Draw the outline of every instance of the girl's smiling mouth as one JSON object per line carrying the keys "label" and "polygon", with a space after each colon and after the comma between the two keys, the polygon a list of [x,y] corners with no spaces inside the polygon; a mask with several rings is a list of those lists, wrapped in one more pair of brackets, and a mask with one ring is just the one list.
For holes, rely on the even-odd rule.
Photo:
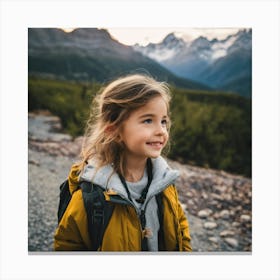
{"label": "girl's smiling mouth", "polygon": [[163,142],[158,141],[155,141],[151,142],[147,142],[146,144],[155,148],[162,148],[163,146]]}

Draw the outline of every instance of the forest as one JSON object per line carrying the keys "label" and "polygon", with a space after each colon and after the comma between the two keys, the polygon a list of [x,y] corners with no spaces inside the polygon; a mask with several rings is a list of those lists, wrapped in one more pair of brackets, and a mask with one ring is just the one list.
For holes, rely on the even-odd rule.
{"label": "forest", "polygon": [[[183,89],[170,85],[172,94],[171,109],[171,144],[167,154],[168,157],[182,163],[227,171],[232,173],[251,177],[252,139],[252,114],[251,99],[236,95],[227,93],[202,90]],[[49,110],[51,113],[60,117],[65,132],[68,133],[74,137],[83,135],[91,104],[93,98],[103,85],[97,82],[88,82],[68,81],[30,76],[28,80],[28,111],[45,110]]]}

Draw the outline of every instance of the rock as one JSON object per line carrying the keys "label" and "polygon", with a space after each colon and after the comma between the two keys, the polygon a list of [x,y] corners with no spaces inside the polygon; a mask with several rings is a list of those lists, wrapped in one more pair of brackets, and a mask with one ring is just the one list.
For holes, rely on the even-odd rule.
{"label": "rock", "polygon": [[195,204],[193,200],[191,199],[189,200],[188,201],[188,205],[190,206],[194,206]]}
{"label": "rock", "polygon": [[237,211],[242,211],[242,206],[240,205],[239,204],[236,208]]}
{"label": "rock", "polygon": [[201,196],[203,196],[201,197],[205,200],[208,199],[208,194],[207,193],[203,191]]}
{"label": "rock", "polygon": [[181,203],[181,206],[184,212],[185,211],[187,210],[187,205],[183,203]]}
{"label": "rock", "polygon": [[220,201],[223,201],[223,197],[220,195],[213,193],[211,194],[212,198],[212,199]]}
{"label": "rock", "polygon": [[205,222],[204,224],[204,228],[209,229],[213,229],[217,227],[217,223],[213,222]]}
{"label": "rock", "polygon": [[198,212],[198,216],[201,218],[206,218],[214,212],[210,209],[208,208],[201,210]]}
{"label": "rock", "polygon": [[215,206],[219,205],[219,202],[215,201],[217,200],[213,200],[209,202],[209,205]]}
{"label": "rock", "polygon": [[241,215],[240,217],[240,221],[243,222],[247,222],[251,221],[251,217],[248,215]]}
{"label": "rock", "polygon": [[192,198],[193,196],[192,192],[187,192],[186,195],[187,197]]}
{"label": "rock", "polygon": [[223,185],[214,185],[213,188],[214,191],[219,193],[220,194],[225,193],[226,189],[227,191],[227,186]]}
{"label": "rock", "polygon": [[222,210],[219,214],[219,216],[223,219],[229,219],[230,215],[230,211],[228,210]]}
{"label": "rock", "polygon": [[230,209],[229,213],[231,217],[232,216],[235,216],[236,213],[234,209]]}
{"label": "rock", "polygon": [[220,240],[216,237],[212,236],[213,237],[209,237],[208,240],[214,243],[218,243],[219,241]]}
{"label": "rock", "polygon": [[38,166],[40,165],[39,161],[33,160],[34,159],[30,159],[29,158],[28,163],[31,164]]}
{"label": "rock", "polygon": [[233,222],[232,225],[234,227],[240,227],[240,223],[238,222]]}
{"label": "rock", "polygon": [[225,237],[225,242],[231,246],[235,248],[238,247],[238,241],[236,239],[232,238],[228,238],[230,237],[226,238]]}
{"label": "rock", "polygon": [[222,237],[231,236],[235,235],[235,232],[229,230],[225,230],[221,232],[220,233],[221,238]]}
{"label": "rock", "polygon": [[230,194],[223,194],[223,199],[226,201],[232,201],[232,195]]}
{"label": "rock", "polygon": [[213,214],[213,218],[216,219],[220,219],[220,216],[218,212],[216,212]]}

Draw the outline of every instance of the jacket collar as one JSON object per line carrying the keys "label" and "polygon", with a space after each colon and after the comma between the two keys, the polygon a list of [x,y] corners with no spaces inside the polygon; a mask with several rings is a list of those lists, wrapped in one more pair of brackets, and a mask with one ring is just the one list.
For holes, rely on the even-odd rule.
{"label": "jacket collar", "polygon": [[[127,193],[118,175],[114,171],[112,165],[107,165],[102,167],[97,170],[94,166],[94,161],[90,161],[81,172],[79,179],[80,181],[83,180],[91,182],[100,186],[111,193],[115,193],[121,196],[126,199],[128,199]],[[164,158],[160,156],[152,160],[153,168],[153,179],[148,191],[146,201],[148,201],[149,197],[153,196],[162,191],[169,185],[173,183],[179,175],[179,171],[171,169],[168,165]]]}

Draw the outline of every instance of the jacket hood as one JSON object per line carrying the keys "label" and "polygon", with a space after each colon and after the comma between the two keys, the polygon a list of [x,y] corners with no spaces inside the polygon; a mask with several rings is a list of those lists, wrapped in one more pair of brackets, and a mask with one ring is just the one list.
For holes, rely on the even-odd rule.
{"label": "jacket hood", "polygon": [[[79,170],[77,165],[73,165],[69,175],[69,188],[71,193],[76,190],[78,186],[78,182],[83,180],[91,182],[100,186],[106,190],[118,194],[122,197],[128,200],[128,196],[126,191],[118,175],[114,171],[112,165],[107,165],[102,167],[97,170],[94,165],[94,161],[90,161],[78,175]],[[162,191],[176,180],[179,175],[179,171],[171,169],[168,165],[164,158],[160,156],[152,160],[153,170],[153,179],[148,192],[146,202],[148,198]]]}

